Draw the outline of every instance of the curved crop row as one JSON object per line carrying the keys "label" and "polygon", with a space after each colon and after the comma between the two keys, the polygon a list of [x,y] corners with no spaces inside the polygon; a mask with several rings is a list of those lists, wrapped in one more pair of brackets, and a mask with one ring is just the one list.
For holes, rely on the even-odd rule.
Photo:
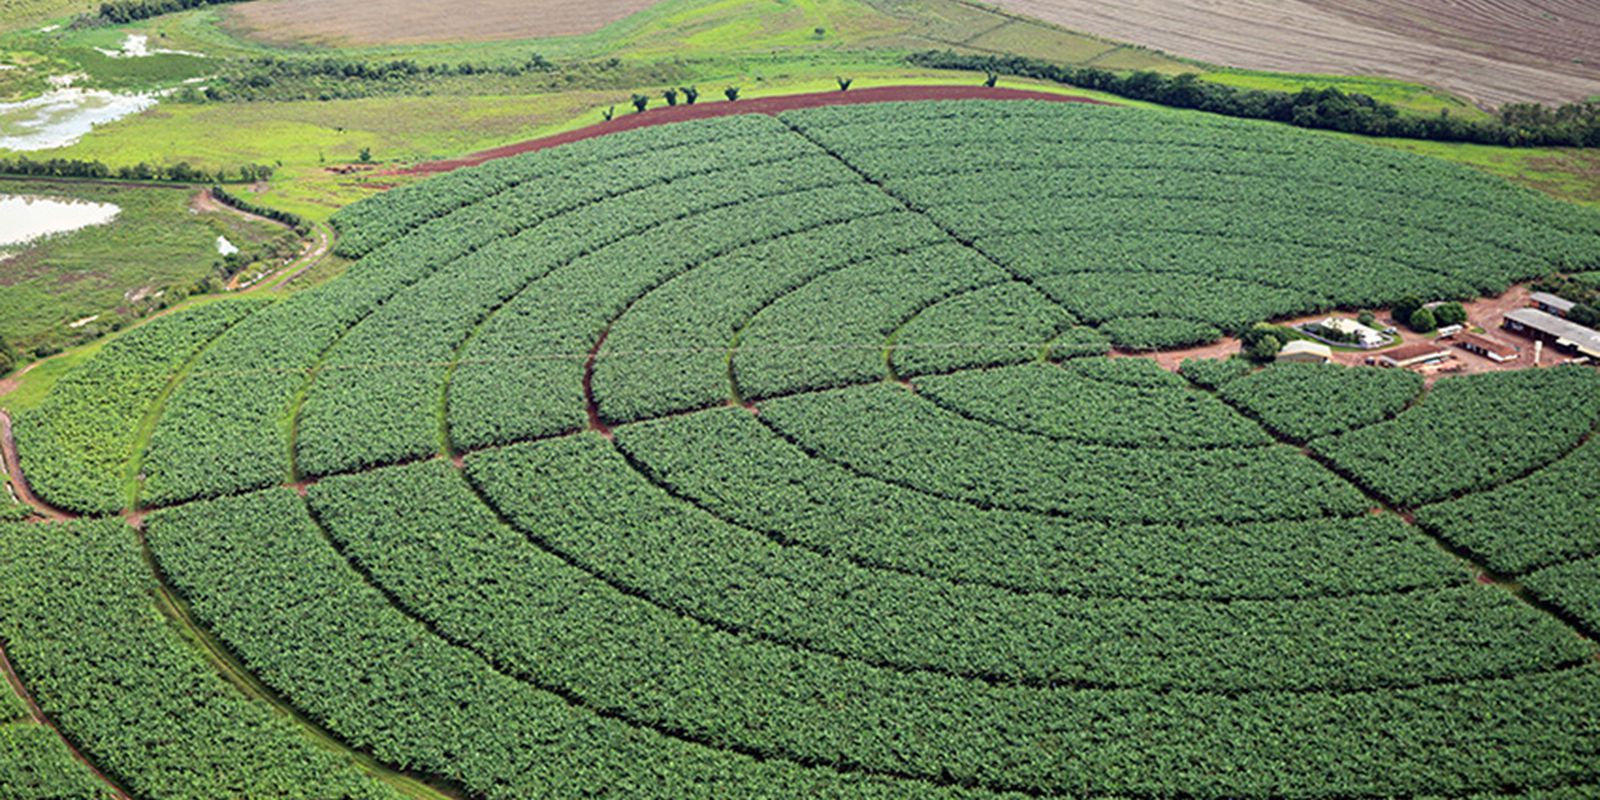
{"label": "curved crop row", "polygon": [[103,771],[136,796],[204,800],[226,797],[268,797],[289,800],[396,800],[397,795],[312,743],[283,718],[247,698],[215,672],[155,607],[155,582],[144,565],[133,533],[120,519],[64,525],[11,525],[0,531],[0,635],[18,671],[46,712]]}
{"label": "curved crop row", "polygon": [[128,465],[134,457],[144,418],[185,364],[208,343],[263,305],[264,301],[238,300],[211,304],[156,319],[115,339],[85,364],[58,382],[40,406],[19,419],[15,433],[23,465],[33,487],[53,506],[81,513],[110,514],[127,506]]}

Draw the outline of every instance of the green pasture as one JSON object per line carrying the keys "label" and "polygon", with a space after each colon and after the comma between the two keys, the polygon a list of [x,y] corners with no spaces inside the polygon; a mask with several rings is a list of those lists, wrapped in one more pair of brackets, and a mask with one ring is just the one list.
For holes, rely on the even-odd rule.
{"label": "green pasture", "polygon": [[[0,193],[70,198],[115,204],[122,210],[113,222],[39,240],[29,246],[5,248],[14,255],[4,263],[4,291],[0,293],[0,335],[22,350],[59,345],[111,328],[114,321],[127,312],[135,297],[192,284],[210,274],[219,257],[215,240],[222,235],[243,249],[283,234],[280,226],[244,219],[228,212],[191,213],[190,204],[196,190],[191,188],[127,186],[79,182],[0,181]],[[97,315],[98,319],[74,329],[68,324]]]}
{"label": "green pasture", "polygon": [[1295,92],[1304,89],[1336,88],[1347,93],[1363,94],[1401,109],[1425,115],[1436,115],[1443,112],[1469,119],[1488,118],[1488,114],[1468,101],[1447,92],[1419,84],[1379,77],[1290,74],[1227,69],[1202,73],[1202,79],[1209,82],[1242,88],[1269,91]]}

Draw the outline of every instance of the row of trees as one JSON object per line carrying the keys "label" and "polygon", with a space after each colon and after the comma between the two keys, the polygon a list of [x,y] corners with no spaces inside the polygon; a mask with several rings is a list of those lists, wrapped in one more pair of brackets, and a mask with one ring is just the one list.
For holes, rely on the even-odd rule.
{"label": "row of trees", "polygon": [[1427,308],[1419,298],[1413,296],[1404,298],[1392,307],[1391,314],[1397,323],[1406,325],[1418,333],[1429,333],[1441,327],[1466,324],[1468,315],[1460,303],[1445,303]]}
{"label": "row of trees", "polygon": [[[211,187],[211,193],[218,201],[247,213],[273,220],[293,228],[298,235],[305,236],[310,230],[310,223],[303,217],[297,214],[279,209],[261,205],[230,192],[220,185]],[[362,150],[370,157],[368,151]]]}
{"label": "row of trees", "polygon": [[80,18],[80,27],[84,24],[123,24],[175,12],[189,10],[206,6],[240,1],[242,0],[113,0],[102,3],[97,14]]}
{"label": "row of trees", "polygon": [[98,160],[59,159],[33,160],[25,156],[0,160],[0,175],[131,180],[182,183],[242,182],[251,183],[270,179],[274,171],[273,166],[249,164],[231,169],[223,168],[212,170],[196,167],[186,162],[169,165],[154,165],[143,162],[136,165],[113,168]]}
{"label": "row of trees", "polygon": [[1052,81],[1176,107],[1188,108],[1235,117],[1272,120],[1303,127],[1379,136],[1515,146],[1553,146],[1600,147],[1600,102],[1575,103],[1553,109],[1536,104],[1509,104],[1495,118],[1484,121],[1466,120],[1443,112],[1435,117],[1404,115],[1394,106],[1361,94],[1344,92],[1336,88],[1304,89],[1294,93],[1246,89],[1206,82],[1193,73],[1171,76],[1145,71],[1121,74],[1093,67],[1071,67],[1019,56],[968,55],[947,51],[927,51],[912,54],[908,59],[916,66],[986,72],[991,77],[1002,74]]}

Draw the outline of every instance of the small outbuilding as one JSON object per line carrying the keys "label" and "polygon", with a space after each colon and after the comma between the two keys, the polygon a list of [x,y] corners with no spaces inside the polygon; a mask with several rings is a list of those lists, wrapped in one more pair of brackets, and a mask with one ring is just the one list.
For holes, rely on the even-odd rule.
{"label": "small outbuilding", "polygon": [[1518,349],[1507,343],[1469,332],[1463,332],[1452,337],[1451,341],[1455,346],[1498,363],[1504,363],[1516,360],[1520,355]]}
{"label": "small outbuilding", "polygon": [[1532,292],[1529,299],[1535,307],[1546,313],[1566,318],[1576,303],[1547,292]]}
{"label": "small outbuilding", "polygon": [[1276,360],[1280,362],[1303,363],[1329,363],[1333,356],[1331,348],[1327,345],[1306,340],[1294,340],[1286,344],[1278,354]]}
{"label": "small outbuilding", "polygon": [[1377,355],[1377,363],[1384,367],[1410,368],[1445,360],[1450,357],[1450,351],[1436,344],[1420,342],[1400,346]]}

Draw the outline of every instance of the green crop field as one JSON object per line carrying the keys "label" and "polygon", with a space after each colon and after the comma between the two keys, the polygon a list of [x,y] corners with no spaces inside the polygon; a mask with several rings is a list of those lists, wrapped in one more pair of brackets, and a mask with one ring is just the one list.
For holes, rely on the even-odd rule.
{"label": "green crop field", "polygon": [[[1445,798],[1573,800],[1600,793],[1600,579],[1599,374],[1578,365],[1425,381],[1406,372],[1192,360],[1175,374],[1137,353],[1213,341],[1267,319],[1425,297],[1471,299],[1556,270],[1595,268],[1600,215],[1436,159],[1266,124],[1080,103],[968,100],[811,108],[644,127],[484,164],[387,191],[334,214],[345,274],[289,297],[218,301],[152,321],[98,349],[16,415],[21,464],[36,495],[77,521],[0,526],[0,643],[44,713],[118,788],[137,798],[374,798]],[[0,788],[10,772],[77,786],[60,738],[13,742],[0,724]]]}

